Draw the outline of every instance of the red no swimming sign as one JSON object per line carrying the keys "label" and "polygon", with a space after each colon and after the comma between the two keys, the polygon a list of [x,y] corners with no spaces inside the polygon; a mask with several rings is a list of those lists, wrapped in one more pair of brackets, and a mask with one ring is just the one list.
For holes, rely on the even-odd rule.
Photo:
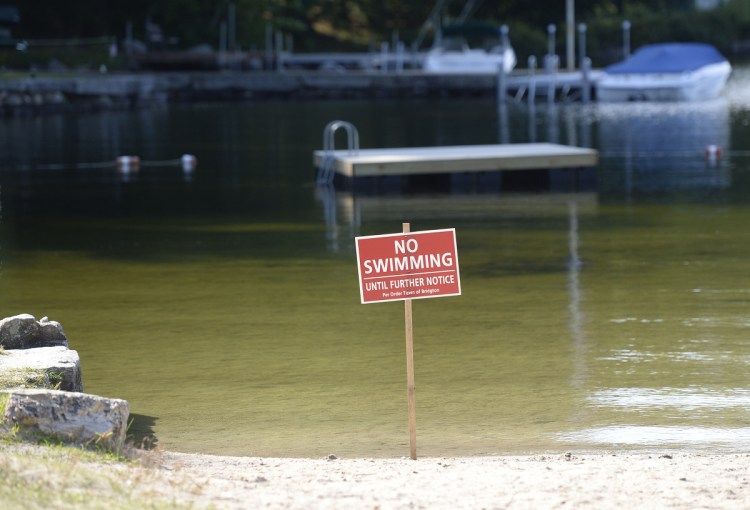
{"label": "red no swimming sign", "polygon": [[368,303],[460,295],[461,291],[456,243],[455,229],[435,230],[359,237],[355,237],[358,267],[361,303]]}

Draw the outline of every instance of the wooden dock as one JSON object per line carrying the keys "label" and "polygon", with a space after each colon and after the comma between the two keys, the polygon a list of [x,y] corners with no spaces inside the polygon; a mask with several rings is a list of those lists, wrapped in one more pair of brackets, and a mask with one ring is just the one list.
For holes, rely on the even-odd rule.
{"label": "wooden dock", "polygon": [[519,144],[473,145],[406,148],[392,148],[324,151],[318,150],[314,152],[314,163],[317,169],[330,164],[329,170],[351,178],[362,177],[472,172],[593,167],[598,164],[598,154],[597,150],[549,143],[523,143]]}

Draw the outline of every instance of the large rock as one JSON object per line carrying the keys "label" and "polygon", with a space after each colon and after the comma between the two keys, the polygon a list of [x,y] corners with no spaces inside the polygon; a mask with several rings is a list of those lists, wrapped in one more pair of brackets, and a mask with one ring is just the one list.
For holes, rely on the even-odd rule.
{"label": "large rock", "polygon": [[55,321],[50,321],[45,317],[38,321],[29,313],[0,319],[0,346],[6,349],[26,349],[40,347],[61,346],[68,347],[68,341],[60,324]]}
{"label": "large rock", "polygon": [[[42,379],[38,385],[68,391],[83,392],[79,354],[75,351],[63,346],[28,349],[7,350],[0,354],[0,387],[36,385],[32,381]],[[18,384],[13,383],[18,380]]]}
{"label": "large rock", "polygon": [[47,438],[81,446],[106,449],[116,451],[120,450],[124,444],[130,408],[127,401],[120,399],[111,399],[85,393],[38,389],[24,389],[5,392],[7,398],[1,418],[3,432],[31,439],[43,439]]}

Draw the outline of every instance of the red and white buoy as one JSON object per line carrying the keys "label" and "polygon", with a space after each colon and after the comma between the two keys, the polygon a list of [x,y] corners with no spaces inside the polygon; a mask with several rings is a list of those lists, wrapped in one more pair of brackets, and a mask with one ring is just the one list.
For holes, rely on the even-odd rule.
{"label": "red and white buoy", "polygon": [[117,168],[123,171],[137,170],[140,165],[140,159],[138,156],[128,155],[122,155],[117,158],[116,162]]}
{"label": "red and white buoy", "polygon": [[722,155],[722,150],[720,146],[713,144],[708,144],[705,149],[705,155],[706,161],[709,165],[714,166],[718,164],[721,159]]}

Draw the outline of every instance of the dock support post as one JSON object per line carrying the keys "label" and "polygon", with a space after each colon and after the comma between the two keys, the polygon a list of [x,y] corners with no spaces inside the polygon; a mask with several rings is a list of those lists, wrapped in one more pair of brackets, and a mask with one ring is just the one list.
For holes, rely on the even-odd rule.
{"label": "dock support post", "polygon": [[574,36],[575,24],[575,4],[574,0],[566,0],[566,66],[569,71],[573,71],[575,68],[575,40]]}
{"label": "dock support post", "polygon": [[386,73],[388,70],[389,46],[389,42],[381,42],[381,73]]}
{"label": "dock support post", "polygon": [[552,24],[547,25],[548,41],[548,56],[551,57],[555,54],[555,47],[556,25]]}
{"label": "dock support post", "polygon": [[630,34],[631,24],[628,20],[622,21],[623,39],[623,59],[629,58],[630,54]]}
{"label": "dock support post", "polygon": [[509,29],[508,25],[504,24],[500,26],[500,33],[501,47],[504,56],[510,44],[509,39]]}
{"label": "dock support post", "polygon": [[498,67],[497,82],[497,93],[498,107],[499,109],[504,108],[507,97],[507,78],[505,68],[505,57],[506,51],[509,45],[509,40],[508,36],[509,32],[509,28],[506,24],[501,25],[499,30],[501,43],[501,50],[503,57],[503,59]]}
{"label": "dock support post", "polygon": [[530,142],[536,142],[537,133],[536,118],[536,77],[537,59],[534,55],[528,57],[529,78],[528,97],[527,96],[528,112],[529,138]]}
{"label": "dock support post", "polygon": [[534,103],[536,95],[536,76],[537,60],[535,56],[531,55],[528,59],[529,80],[527,101],[530,105]]}
{"label": "dock support post", "polygon": [[582,69],[583,67],[583,63],[586,56],[586,37],[587,25],[584,23],[580,23],[578,26],[579,44],[578,48],[579,52],[579,64]]}
{"label": "dock support post", "polygon": [[558,61],[558,57],[555,55],[547,55],[545,59],[545,69],[548,76],[548,81],[547,98],[548,102],[553,103],[555,100],[556,82]]}
{"label": "dock support post", "polygon": [[582,68],[582,100],[583,104],[589,104],[591,100],[591,82],[590,75],[591,67],[592,63],[590,58],[586,57],[587,58],[583,58],[581,66]]}
{"label": "dock support post", "polygon": [[506,74],[503,63],[498,65],[497,78],[497,95],[498,109],[504,108],[507,97],[507,85]]}

